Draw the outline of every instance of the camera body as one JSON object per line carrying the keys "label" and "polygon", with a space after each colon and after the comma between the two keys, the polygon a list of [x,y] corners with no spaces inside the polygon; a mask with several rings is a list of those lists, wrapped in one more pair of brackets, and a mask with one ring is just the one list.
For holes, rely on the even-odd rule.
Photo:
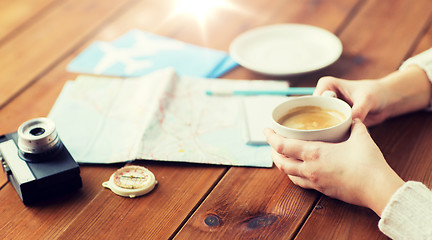
{"label": "camera body", "polygon": [[0,136],[0,157],[3,169],[6,173],[9,180],[12,184],[25,205],[28,205],[73,191],[82,187],[79,165],[73,158],[61,141],[58,135],[53,122],[47,118],[37,118],[25,122],[19,127],[17,132],[3,135]]}

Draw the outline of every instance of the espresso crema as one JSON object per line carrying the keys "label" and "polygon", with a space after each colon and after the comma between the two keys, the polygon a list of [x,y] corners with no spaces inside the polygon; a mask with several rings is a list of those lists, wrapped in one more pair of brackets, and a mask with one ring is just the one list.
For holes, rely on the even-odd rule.
{"label": "espresso crema", "polygon": [[293,108],[286,114],[277,121],[280,124],[289,128],[301,130],[316,130],[328,128],[339,124],[345,120],[346,116],[337,110],[327,109],[315,106],[303,106],[301,107]]}

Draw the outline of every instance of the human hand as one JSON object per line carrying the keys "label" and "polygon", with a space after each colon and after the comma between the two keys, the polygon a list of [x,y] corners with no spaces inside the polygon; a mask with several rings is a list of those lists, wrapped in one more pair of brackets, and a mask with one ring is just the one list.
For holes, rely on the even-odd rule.
{"label": "human hand", "polygon": [[268,142],[272,148],[272,158],[276,166],[290,178],[294,184],[304,188],[317,190],[328,196],[353,204],[370,208],[380,215],[391,196],[404,182],[390,167],[385,160],[381,152],[370,136],[365,126],[359,119],[354,119],[350,137],[347,141],[339,143],[331,143],[312,141],[305,141],[294,139],[288,139],[280,136],[270,129],[265,129],[265,134]]}
{"label": "human hand", "polygon": [[379,79],[373,80],[363,80],[351,81],[330,77],[323,77],[318,81],[314,95],[320,95],[326,90],[333,90],[337,95],[337,97],[343,99],[352,106],[353,118],[358,118],[364,122],[367,126],[371,126],[380,123],[386,119],[395,116],[423,109],[429,106],[431,99],[432,86],[425,71],[421,68],[413,65],[407,67],[403,70],[393,72]]}
{"label": "human hand", "polygon": [[389,116],[389,112],[386,111],[387,99],[390,97],[387,90],[381,86],[380,81],[370,80],[363,80],[353,81],[345,80],[333,77],[323,77],[318,81],[314,95],[321,95],[326,90],[334,91],[337,95],[337,97],[345,101],[352,106],[353,118],[358,118],[368,126],[371,126],[382,122]]}

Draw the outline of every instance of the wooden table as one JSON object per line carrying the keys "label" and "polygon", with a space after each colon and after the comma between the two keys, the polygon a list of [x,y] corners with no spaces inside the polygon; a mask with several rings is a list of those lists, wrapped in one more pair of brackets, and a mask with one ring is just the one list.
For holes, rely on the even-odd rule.
{"label": "wooden table", "polygon": [[[184,14],[171,15],[176,5],[175,0],[0,0],[0,134],[13,133],[24,120],[47,115],[66,81],[78,75],[65,70],[68,63],[95,40],[112,40],[133,28],[140,29],[201,46],[227,51],[230,43],[239,33],[260,26],[278,23],[301,23],[315,25],[333,32],[342,40],[344,47],[342,58],[328,68],[315,73],[286,79],[296,86],[314,86],[319,77],[327,75],[351,79],[377,78],[397,69],[404,59],[432,46],[432,0],[228,0],[234,8],[218,8],[209,12],[204,22],[197,22],[195,17]],[[144,197],[133,199],[119,197],[101,186],[120,165],[81,165],[81,174],[84,184],[82,189],[70,195],[29,207],[23,205],[11,184],[1,174],[0,207],[0,239],[265,239],[387,239],[377,228],[378,216],[368,209],[347,204],[325,196],[315,191],[302,189],[292,184],[286,176],[274,167],[270,169],[142,161],[137,163],[149,168],[157,177],[159,184],[152,193]],[[393,168],[406,180],[419,180],[432,188],[432,114],[424,112],[418,112],[389,120],[370,129],[372,136]],[[232,79],[262,79],[267,78],[239,66],[223,77]]]}

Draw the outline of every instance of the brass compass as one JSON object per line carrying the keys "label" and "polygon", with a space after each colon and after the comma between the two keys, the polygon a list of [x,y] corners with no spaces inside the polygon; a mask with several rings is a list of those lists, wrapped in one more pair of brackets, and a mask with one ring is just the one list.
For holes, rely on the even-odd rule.
{"label": "brass compass", "polygon": [[110,179],[101,185],[108,188],[118,195],[132,198],[143,195],[153,190],[157,182],[153,173],[146,168],[141,166],[126,166],[119,169],[111,175]]}

